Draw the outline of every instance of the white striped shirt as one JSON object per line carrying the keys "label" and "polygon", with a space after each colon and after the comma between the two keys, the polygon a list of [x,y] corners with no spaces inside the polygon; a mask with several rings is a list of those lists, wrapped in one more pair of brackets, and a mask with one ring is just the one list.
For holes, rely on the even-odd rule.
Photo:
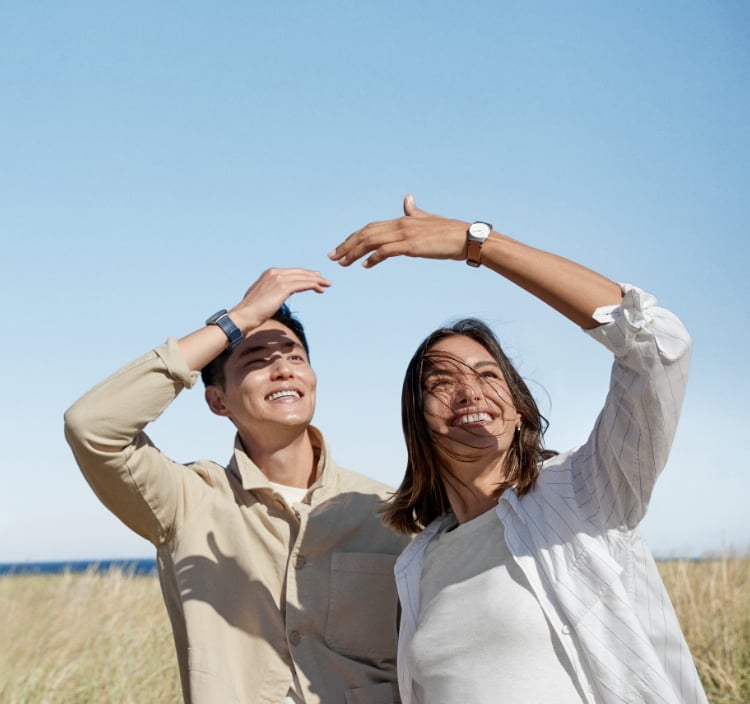
{"label": "white striped shirt", "polygon": [[[706,704],[707,700],[675,614],[651,554],[637,527],[644,515],[658,474],[666,463],[678,421],[687,379],[691,342],[685,327],[672,313],[656,306],[656,298],[626,284],[622,304],[599,309],[594,317],[602,325],[586,332],[607,347],[615,356],[607,399],[586,444],[546,461],[534,488],[522,498],[513,491],[504,492],[495,511],[504,528],[508,549],[526,577],[552,627],[559,633],[589,702],[607,704],[634,702],[649,704]],[[419,609],[419,584],[425,549],[445,520],[438,518],[412,541],[399,558],[395,570],[402,610],[398,656],[399,684],[403,704],[420,704],[405,657],[415,631]]]}

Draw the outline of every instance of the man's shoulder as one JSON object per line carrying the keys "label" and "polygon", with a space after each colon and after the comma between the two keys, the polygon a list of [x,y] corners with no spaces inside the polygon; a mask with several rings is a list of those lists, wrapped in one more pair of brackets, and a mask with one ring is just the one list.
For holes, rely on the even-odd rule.
{"label": "man's shoulder", "polygon": [[[383,553],[395,557],[408,543],[410,538],[397,532],[385,523],[382,513],[394,492],[393,488],[382,482],[355,471],[336,466],[337,479],[333,493],[330,497],[332,504],[340,511],[342,534],[350,533],[351,543],[343,552]],[[353,547],[359,540],[363,540],[359,548]],[[388,571],[392,571],[392,564],[389,564]]]}
{"label": "man's shoulder", "polygon": [[214,488],[219,486],[228,484],[230,480],[230,473],[226,467],[213,460],[205,459],[198,459],[182,465],[188,470],[198,477],[205,483]]}
{"label": "man's shoulder", "polygon": [[358,472],[340,466],[336,466],[336,471],[338,475],[338,487],[340,491],[355,491],[371,493],[386,498],[393,494],[394,488],[382,482]]}

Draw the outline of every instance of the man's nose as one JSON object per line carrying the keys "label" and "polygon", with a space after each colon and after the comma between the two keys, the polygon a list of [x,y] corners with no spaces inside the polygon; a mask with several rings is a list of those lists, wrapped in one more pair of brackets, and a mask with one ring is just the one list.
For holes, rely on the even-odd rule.
{"label": "man's nose", "polygon": [[284,356],[280,355],[272,360],[271,369],[271,374],[273,378],[287,378],[293,376],[293,368],[289,361]]}

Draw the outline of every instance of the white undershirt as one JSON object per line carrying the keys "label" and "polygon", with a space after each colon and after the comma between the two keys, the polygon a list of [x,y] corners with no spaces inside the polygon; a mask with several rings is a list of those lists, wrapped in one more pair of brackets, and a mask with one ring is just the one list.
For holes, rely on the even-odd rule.
{"label": "white undershirt", "polygon": [[557,704],[580,704],[584,701],[577,689],[571,665],[556,635],[551,630],[539,603],[529,588],[524,575],[511,556],[504,539],[503,526],[493,509],[468,522],[438,534],[427,548],[420,586],[420,610],[416,632],[407,652],[408,664],[414,674],[414,681],[424,704],[453,704],[457,702],[519,704],[553,701]]}
{"label": "white undershirt", "polygon": [[307,494],[308,489],[304,487],[300,487],[290,486],[269,481],[270,486],[283,497],[285,501],[290,508],[296,503],[301,502]]}

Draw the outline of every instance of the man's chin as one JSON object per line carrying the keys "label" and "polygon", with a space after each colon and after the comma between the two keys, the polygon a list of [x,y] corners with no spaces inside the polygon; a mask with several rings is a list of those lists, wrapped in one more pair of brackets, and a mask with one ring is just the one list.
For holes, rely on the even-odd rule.
{"label": "man's chin", "polygon": [[312,421],[312,416],[307,414],[297,414],[291,413],[274,420],[280,425],[291,427],[306,427],[310,425]]}

